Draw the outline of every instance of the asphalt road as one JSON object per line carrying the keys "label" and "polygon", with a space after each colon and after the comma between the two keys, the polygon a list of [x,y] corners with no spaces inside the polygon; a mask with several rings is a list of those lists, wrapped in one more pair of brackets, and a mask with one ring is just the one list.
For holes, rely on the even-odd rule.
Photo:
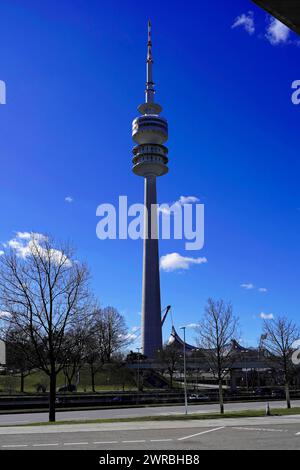
{"label": "asphalt road", "polygon": [[267,450],[300,449],[300,416],[280,417],[225,419],[204,421],[185,421],[134,423],[115,423],[82,425],[77,424],[34,427],[26,427],[0,428],[0,450],[66,449],[79,450],[93,449],[99,451],[99,457],[109,455],[109,450],[185,450],[224,449],[262,449]]}
{"label": "asphalt road", "polygon": [[[165,406],[134,408],[128,408],[112,409],[71,411],[57,412],[57,420],[72,420],[117,418],[140,417],[149,416],[166,415],[179,414],[184,413],[184,407],[176,405],[174,406]],[[34,413],[0,414],[0,425],[15,424],[27,424],[35,422],[44,422],[48,421],[48,414],[45,412]],[[261,402],[233,403],[225,404],[225,410],[230,411],[250,410],[259,409],[265,409],[266,402],[262,401]],[[189,405],[189,412],[194,413],[203,413],[218,412],[219,408],[218,404],[199,404],[195,405]],[[271,408],[284,408],[286,405],[285,401],[272,401],[270,404]],[[300,400],[296,400],[292,402],[292,406],[296,406],[300,407]]]}

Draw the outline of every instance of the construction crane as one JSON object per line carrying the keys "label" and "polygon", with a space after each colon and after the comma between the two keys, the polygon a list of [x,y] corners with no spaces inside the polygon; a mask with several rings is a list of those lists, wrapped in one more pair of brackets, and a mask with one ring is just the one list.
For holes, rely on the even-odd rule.
{"label": "construction crane", "polygon": [[163,316],[161,321],[161,325],[162,327],[164,323],[169,312],[171,308],[171,306],[169,305],[164,309],[162,310]]}

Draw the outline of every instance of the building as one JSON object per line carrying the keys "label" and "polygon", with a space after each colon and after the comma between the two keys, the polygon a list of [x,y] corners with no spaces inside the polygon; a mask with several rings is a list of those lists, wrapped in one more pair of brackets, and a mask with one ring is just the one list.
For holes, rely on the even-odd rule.
{"label": "building", "polygon": [[141,327],[142,349],[143,354],[149,358],[154,357],[157,351],[162,348],[161,306],[160,285],[158,239],[157,226],[157,198],[156,183],[157,177],[164,175],[168,172],[168,149],[164,144],[168,138],[168,122],[160,116],[162,108],[159,104],[154,102],[155,92],[153,78],[153,65],[151,31],[151,23],[148,21],[148,35],[146,69],[146,79],[145,102],[137,108],[141,115],[133,120],[132,127],[132,137],[136,144],[133,150],[133,173],[144,178],[144,204],[145,208],[144,221],[143,273],[142,292],[142,323]]}

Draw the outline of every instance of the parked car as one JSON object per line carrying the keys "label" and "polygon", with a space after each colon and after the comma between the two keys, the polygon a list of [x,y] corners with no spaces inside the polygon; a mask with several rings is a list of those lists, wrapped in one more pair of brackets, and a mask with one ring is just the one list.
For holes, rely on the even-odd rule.
{"label": "parked car", "polygon": [[68,385],[66,385],[62,386],[57,389],[57,392],[76,392],[77,390],[77,389],[76,385],[72,384]]}
{"label": "parked car", "polygon": [[188,396],[188,400],[191,401],[209,401],[210,399],[207,395],[201,394],[192,394]]}
{"label": "parked car", "polygon": [[264,397],[267,396],[271,396],[272,392],[272,389],[267,387],[257,387],[253,392],[254,396]]}
{"label": "parked car", "polygon": [[271,394],[272,398],[284,398],[286,397],[285,390],[283,389],[273,389]]}

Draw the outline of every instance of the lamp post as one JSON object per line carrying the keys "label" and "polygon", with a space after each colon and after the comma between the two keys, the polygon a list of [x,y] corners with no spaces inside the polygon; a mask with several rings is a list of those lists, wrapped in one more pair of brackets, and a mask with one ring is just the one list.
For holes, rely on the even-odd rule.
{"label": "lamp post", "polygon": [[142,348],[140,347],[137,348],[138,354],[138,367],[137,382],[138,396],[138,400],[137,400],[139,404],[140,383],[140,352]]}
{"label": "lamp post", "polygon": [[185,413],[187,416],[188,412],[188,408],[187,391],[186,372],[186,349],[185,332],[186,328],[184,325],[183,327],[179,328],[183,330],[184,338],[183,350],[184,366],[184,384],[185,402]]}

